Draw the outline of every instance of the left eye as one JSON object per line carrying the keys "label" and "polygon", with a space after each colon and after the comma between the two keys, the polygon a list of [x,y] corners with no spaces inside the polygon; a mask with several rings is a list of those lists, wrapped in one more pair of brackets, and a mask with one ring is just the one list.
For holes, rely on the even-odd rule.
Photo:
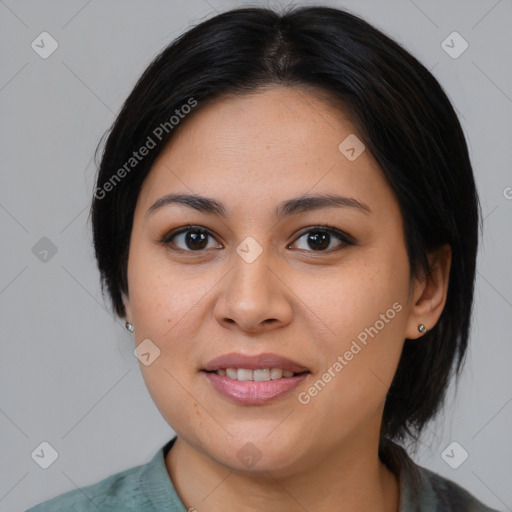
{"label": "left eye", "polygon": [[327,250],[332,240],[332,237],[338,238],[341,242],[335,250],[337,250],[343,246],[348,245],[353,245],[353,243],[349,236],[338,230],[337,229],[321,227],[317,227],[306,232],[297,239],[297,241],[304,239],[306,245],[313,249],[314,252],[332,252]]}

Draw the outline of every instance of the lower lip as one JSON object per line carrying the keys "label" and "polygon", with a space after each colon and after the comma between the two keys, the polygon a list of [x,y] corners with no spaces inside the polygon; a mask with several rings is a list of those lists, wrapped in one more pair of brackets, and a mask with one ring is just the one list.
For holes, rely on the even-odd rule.
{"label": "lower lip", "polygon": [[228,378],[227,376],[221,376],[216,373],[203,372],[210,383],[220,394],[233,400],[238,403],[246,405],[255,405],[268,403],[270,401],[278,398],[295,388],[306,378],[309,373],[305,372],[295,376],[266,381],[240,381]]}

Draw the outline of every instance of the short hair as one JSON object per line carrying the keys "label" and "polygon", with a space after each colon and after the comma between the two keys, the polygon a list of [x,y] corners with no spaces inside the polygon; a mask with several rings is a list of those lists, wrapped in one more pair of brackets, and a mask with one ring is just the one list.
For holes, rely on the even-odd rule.
{"label": "short hair", "polygon": [[[122,295],[128,294],[127,267],[130,237],[135,206],[142,183],[167,142],[206,104],[224,95],[256,93],[275,85],[304,87],[346,112],[394,193],[401,210],[411,278],[429,274],[427,252],[445,244],[451,245],[452,257],[446,303],[438,322],[422,338],[421,342],[406,339],[396,372],[386,398],[380,434],[381,441],[409,439],[416,443],[425,424],[439,412],[455,365],[458,379],[464,361],[470,329],[481,211],[464,134],[454,109],[439,83],[427,69],[398,43],[359,17],[340,9],[317,6],[287,8],[280,13],[267,8],[240,8],[221,13],[189,29],[158,54],[137,82],[108,133],[99,167],[91,209],[94,245],[103,291],[107,290],[115,313],[120,317],[126,317]],[[150,136],[156,145],[143,159],[132,161],[133,153],[146,144]],[[175,124],[171,118],[186,110],[183,105],[197,105]]]}

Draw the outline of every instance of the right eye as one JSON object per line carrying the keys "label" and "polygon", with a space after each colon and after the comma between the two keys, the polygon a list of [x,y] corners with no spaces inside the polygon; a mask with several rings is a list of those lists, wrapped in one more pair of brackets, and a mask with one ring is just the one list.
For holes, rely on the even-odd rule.
{"label": "right eye", "polygon": [[[201,252],[208,248],[208,238],[214,238],[210,232],[204,228],[193,226],[188,226],[186,227],[177,229],[165,234],[160,241],[161,244],[168,247],[172,250],[187,252]],[[182,246],[179,246],[180,242]]]}

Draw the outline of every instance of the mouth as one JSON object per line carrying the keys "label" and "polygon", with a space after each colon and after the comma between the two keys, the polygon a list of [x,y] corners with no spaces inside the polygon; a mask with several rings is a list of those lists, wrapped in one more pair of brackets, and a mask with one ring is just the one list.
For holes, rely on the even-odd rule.
{"label": "mouth", "polygon": [[306,370],[302,372],[295,372],[279,368],[267,368],[253,369],[255,370],[244,368],[222,368],[215,371],[207,372],[210,373],[215,373],[220,376],[227,376],[229,379],[241,381],[250,381],[263,382],[267,381],[293,377],[305,373],[310,373]]}
{"label": "mouth", "polygon": [[255,356],[248,356],[241,354],[227,354],[209,362],[202,371],[209,383],[217,393],[230,400],[242,405],[261,405],[277,399],[287,394],[296,387],[311,373],[309,369],[289,359],[273,354],[262,354]]}

